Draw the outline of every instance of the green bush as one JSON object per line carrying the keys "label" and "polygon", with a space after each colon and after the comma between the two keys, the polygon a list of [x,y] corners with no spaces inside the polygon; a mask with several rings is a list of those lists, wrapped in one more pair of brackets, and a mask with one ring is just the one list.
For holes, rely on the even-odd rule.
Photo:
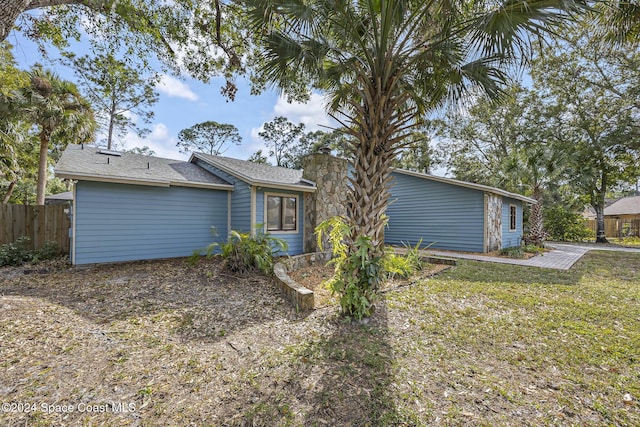
{"label": "green bush", "polygon": [[[336,270],[334,275],[328,282],[330,289],[340,296],[340,302],[342,314],[349,318],[359,320],[372,315],[381,277],[382,267],[382,261],[380,257],[371,257],[373,246],[369,237],[359,235],[354,242],[348,242],[352,230],[342,217],[333,217],[321,223],[315,230],[318,240],[318,246],[322,251],[322,236],[328,235],[334,258],[329,262],[335,265]],[[353,251],[349,255],[349,244],[353,246]]]}
{"label": "green bush", "polygon": [[506,256],[512,258],[518,258],[516,259],[524,258],[524,254],[525,252],[524,247],[520,246],[514,246],[516,247],[511,247],[502,249],[500,252],[501,255]]}
{"label": "green bush", "polygon": [[531,244],[525,244],[522,248],[524,252],[537,254],[545,251],[544,247],[538,246]]}
{"label": "green bush", "polygon": [[260,227],[253,235],[250,233],[242,233],[232,230],[228,241],[220,245],[221,256],[224,260],[224,269],[235,273],[244,274],[256,272],[260,272],[266,275],[272,275],[274,266],[274,253],[287,250],[288,246],[286,241],[269,235],[264,233]]}
{"label": "green bush", "polygon": [[420,247],[422,243],[422,238],[415,246],[405,244],[405,254],[397,254],[394,250],[390,248],[385,255],[382,261],[382,268],[387,277],[392,279],[398,276],[402,278],[407,278],[422,270],[424,266],[420,252]]}
{"label": "green bush", "polygon": [[392,279],[398,276],[402,278],[406,278],[414,274],[416,270],[411,260],[399,254],[394,253],[392,248],[385,255],[382,261],[382,268],[388,278]]}
{"label": "green bush", "polygon": [[593,237],[593,233],[587,225],[583,217],[561,206],[556,205],[545,210],[544,225],[545,230],[549,235],[551,240],[562,241],[583,241]]}
{"label": "green bush", "polygon": [[54,259],[60,256],[61,252],[58,243],[54,241],[47,241],[43,246],[43,247],[38,250],[34,251],[33,255],[32,262],[37,262]]}
{"label": "green bush", "polygon": [[31,250],[28,247],[31,241],[29,237],[24,236],[17,239],[15,242],[6,244],[0,246],[0,266],[18,266],[30,261],[33,255]]}
{"label": "green bush", "polygon": [[61,254],[58,244],[55,242],[46,242],[42,248],[37,250],[33,250],[29,249],[31,239],[26,236],[22,236],[13,243],[5,244],[0,246],[0,266],[19,266],[29,262],[38,262],[53,259],[57,257]]}

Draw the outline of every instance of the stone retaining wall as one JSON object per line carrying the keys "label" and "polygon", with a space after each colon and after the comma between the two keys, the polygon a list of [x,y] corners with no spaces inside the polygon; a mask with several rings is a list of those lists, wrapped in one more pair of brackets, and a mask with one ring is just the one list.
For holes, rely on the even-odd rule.
{"label": "stone retaining wall", "polygon": [[[298,310],[310,310],[314,309],[314,292],[299,284],[289,277],[288,273],[318,263],[326,264],[331,258],[331,252],[316,252],[291,257],[279,261],[274,267],[275,280],[285,298],[293,304]],[[428,263],[449,265],[453,266],[457,264],[455,259],[439,257],[427,255],[421,258],[423,261]]]}
{"label": "stone retaining wall", "polygon": [[317,263],[327,263],[331,258],[331,252],[317,252],[315,253],[304,254],[288,258],[278,262],[274,267],[275,280],[281,291],[287,300],[291,302],[297,309],[304,310],[310,310],[314,309],[314,292],[299,284],[289,277],[288,272],[293,271],[310,266]]}

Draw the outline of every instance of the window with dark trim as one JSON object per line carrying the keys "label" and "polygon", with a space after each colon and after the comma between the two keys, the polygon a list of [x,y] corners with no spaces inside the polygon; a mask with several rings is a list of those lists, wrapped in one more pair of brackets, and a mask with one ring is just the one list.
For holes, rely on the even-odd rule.
{"label": "window with dark trim", "polygon": [[517,206],[513,205],[510,205],[510,213],[509,230],[514,232],[517,228]]}
{"label": "window with dark trim", "polygon": [[266,219],[267,231],[297,231],[297,197],[293,196],[267,195]]}

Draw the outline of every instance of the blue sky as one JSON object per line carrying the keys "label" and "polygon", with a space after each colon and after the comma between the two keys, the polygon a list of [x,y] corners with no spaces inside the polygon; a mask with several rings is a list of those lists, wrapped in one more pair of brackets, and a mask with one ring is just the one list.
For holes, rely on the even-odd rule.
{"label": "blue sky", "polygon": [[[323,98],[320,94],[315,93],[307,104],[291,104],[272,90],[257,96],[252,96],[247,81],[237,81],[239,89],[235,101],[229,103],[220,93],[220,88],[224,83],[224,79],[212,79],[208,85],[197,80],[163,74],[161,82],[157,87],[160,99],[152,108],[156,115],[149,127],[151,133],[143,139],[132,133],[128,134],[119,147],[129,149],[136,147],[149,146],[157,156],[176,159],[187,159],[188,155],[180,153],[176,147],[178,132],[197,123],[210,120],[231,124],[237,127],[243,139],[241,146],[232,146],[222,155],[245,159],[260,148],[267,152],[258,134],[263,124],[278,116],[284,116],[294,123],[304,123],[306,131],[321,129],[319,125],[329,125],[331,121],[325,112]],[[34,63],[40,63],[66,80],[77,81],[72,70],[59,63],[44,61],[34,44],[13,32],[7,40],[14,45],[14,56],[21,69],[29,69]],[[74,53],[82,55],[87,53],[87,46],[74,45]],[[55,53],[55,48],[51,48],[50,54]]]}

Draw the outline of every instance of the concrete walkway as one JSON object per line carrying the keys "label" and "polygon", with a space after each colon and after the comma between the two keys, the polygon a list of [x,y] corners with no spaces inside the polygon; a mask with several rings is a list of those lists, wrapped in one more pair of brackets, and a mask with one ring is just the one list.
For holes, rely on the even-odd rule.
{"label": "concrete walkway", "polygon": [[563,270],[568,270],[586,253],[591,250],[602,250],[632,252],[640,253],[640,249],[604,246],[603,247],[586,245],[557,243],[548,243],[547,245],[551,250],[528,259],[516,259],[495,257],[489,256],[446,251],[428,250],[428,253],[438,256],[453,258],[517,265],[554,269]]}

